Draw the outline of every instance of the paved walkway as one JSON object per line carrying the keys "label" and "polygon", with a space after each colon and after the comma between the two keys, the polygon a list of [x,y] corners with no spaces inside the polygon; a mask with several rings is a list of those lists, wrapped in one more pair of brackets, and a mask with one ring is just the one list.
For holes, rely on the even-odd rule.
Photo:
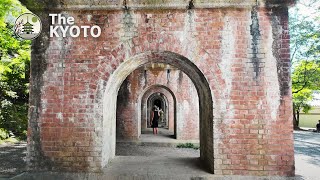
{"label": "paved walkway", "polygon": [[295,158],[296,172],[296,176],[300,176],[304,178],[304,180],[316,180],[320,179],[320,133],[308,132],[300,131],[296,131],[294,132],[295,142]]}
{"label": "paved walkway", "polygon": [[[106,169],[104,174],[98,177],[93,174],[88,175],[82,174],[77,174],[76,178],[74,174],[65,174],[62,176],[61,173],[46,173],[32,174],[35,176],[29,176],[29,179],[53,179],[65,177],[65,175],[71,179],[228,179],[243,179],[250,180],[263,179],[263,177],[251,177],[215,176],[207,172],[205,167],[202,166],[199,160],[199,150],[168,147],[146,146],[140,142],[129,146],[125,144],[118,144],[116,149],[117,153],[117,157],[113,159]],[[319,179],[320,165],[320,134],[311,132],[295,131],[295,150],[296,172],[297,177],[292,179],[315,180]],[[14,176],[25,170],[25,164],[23,160],[26,152],[25,143],[20,144],[0,146],[0,179]],[[168,140],[169,137],[160,135],[156,136],[151,134],[147,134],[141,137],[148,138],[153,138],[159,141]],[[26,179],[22,176],[19,176],[14,179]]]}
{"label": "paved walkway", "polygon": [[110,174],[108,175],[115,178],[118,177],[128,177],[132,176],[139,177],[143,177],[146,179],[152,177],[156,179],[190,179],[193,177],[199,177],[212,176],[212,174],[208,173],[199,158],[199,150],[187,149],[180,149],[164,147],[143,147],[147,153],[141,154],[135,154],[135,156],[118,156],[114,159],[113,159],[109,165],[105,170],[105,174]]}
{"label": "paved walkway", "polygon": [[179,140],[175,139],[174,134],[174,133],[166,129],[160,128],[158,130],[158,134],[156,135],[154,135],[151,128],[149,128],[141,134],[139,140],[118,140],[116,141],[122,144],[125,143],[142,145],[166,147],[175,147],[179,144],[184,143],[192,143],[196,145],[199,145],[199,140]]}

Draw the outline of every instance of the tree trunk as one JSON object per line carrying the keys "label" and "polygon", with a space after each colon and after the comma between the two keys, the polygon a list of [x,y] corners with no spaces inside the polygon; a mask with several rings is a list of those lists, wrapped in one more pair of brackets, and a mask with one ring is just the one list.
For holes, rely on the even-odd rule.
{"label": "tree trunk", "polygon": [[296,111],[297,115],[296,122],[299,129],[299,124],[300,114],[299,110]]}
{"label": "tree trunk", "polygon": [[294,103],[293,106],[293,126],[294,130],[298,130],[299,128],[299,120],[296,113],[295,108],[296,110],[295,105]]}

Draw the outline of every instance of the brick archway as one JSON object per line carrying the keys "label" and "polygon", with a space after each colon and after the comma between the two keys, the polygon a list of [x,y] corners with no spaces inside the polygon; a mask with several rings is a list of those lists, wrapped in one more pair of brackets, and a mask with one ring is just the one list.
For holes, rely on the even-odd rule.
{"label": "brick archway", "polygon": [[136,69],[147,63],[166,63],[182,70],[191,79],[195,86],[199,97],[200,121],[200,158],[210,166],[210,169],[213,173],[213,164],[214,160],[213,153],[213,107],[212,92],[206,78],[196,65],[185,57],[175,53],[166,51],[153,52],[149,51],[133,57],[122,63],[118,67],[110,77],[107,83],[103,99],[103,128],[102,166],[105,166],[111,158],[115,157],[116,127],[116,108],[118,91],[122,83],[128,75]]}
{"label": "brick archway", "polygon": [[[80,6],[87,7],[88,11],[69,10],[71,3],[65,3],[57,9],[67,16],[77,17],[76,25],[98,24],[104,29],[100,38],[50,38],[48,33],[43,33],[33,42],[30,83],[30,96],[28,138],[28,167],[33,170],[50,169],[73,171],[100,171],[114,155],[114,124],[116,97],[120,83],[130,72],[140,65],[149,62],[162,62],[173,65],[194,76],[191,80],[196,84],[201,104],[201,157],[206,158],[212,169],[215,164],[215,174],[232,175],[277,175],[281,176],[294,174],[294,155],[292,125],[292,107],[290,80],[290,54],[288,28],[288,9],[289,1],[277,3],[256,1],[239,5],[236,1],[228,2],[195,2],[195,9],[182,10],[187,4],[181,2],[167,10],[172,3],[162,6],[148,6],[146,10],[134,1],[127,10],[123,11],[121,2],[118,9],[106,2],[89,3],[83,1]],[[48,13],[42,13],[43,9],[54,11],[54,3],[46,3],[45,8],[38,6],[28,8],[41,8],[38,14],[43,22],[49,22]],[[205,99],[213,109],[214,117],[214,126],[210,107],[206,106]],[[50,24],[45,23],[42,29],[49,29]],[[203,96],[204,91],[210,92],[210,87],[212,94]],[[215,133],[213,146],[213,128]],[[214,159],[213,161],[213,148],[215,148]],[[214,100],[209,101],[212,95]]]}

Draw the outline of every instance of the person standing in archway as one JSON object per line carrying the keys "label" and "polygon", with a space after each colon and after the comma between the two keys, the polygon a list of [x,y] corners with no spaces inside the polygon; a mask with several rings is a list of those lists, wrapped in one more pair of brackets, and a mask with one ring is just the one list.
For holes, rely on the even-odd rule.
{"label": "person standing in archway", "polygon": [[316,124],[316,132],[320,133],[320,120],[318,120],[318,124]]}
{"label": "person standing in archway", "polygon": [[158,122],[160,114],[159,113],[159,108],[156,106],[154,106],[152,114],[152,120],[151,124],[152,122],[151,126],[153,129],[153,133],[155,136],[158,132]]}

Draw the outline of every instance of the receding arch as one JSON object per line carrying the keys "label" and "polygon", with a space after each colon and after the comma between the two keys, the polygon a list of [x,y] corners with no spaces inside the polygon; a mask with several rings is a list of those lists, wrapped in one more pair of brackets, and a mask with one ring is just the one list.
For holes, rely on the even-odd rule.
{"label": "receding arch", "polygon": [[[169,106],[168,99],[163,93],[159,92],[154,92],[148,97],[146,105],[147,105],[146,117],[150,117],[151,115],[150,111],[151,112],[153,105],[159,101],[160,102],[160,106],[157,107],[161,108],[165,113],[166,117],[166,119],[168,119],[167,116]],[[167,122],[166,125],[168,125]]]}
{"label": "receding arch", "polygon": [[148,52],[142,53],[126,60],[115,70],[108,80],[103,100],[103,128],[102,161],[102,166],[105,166],[111,158],[115,157],[116,135],[116,111],[117,95],[122,83],[129,74],[141,66],[148,63],[164,63],[169,64],[178,68],[181,70],[191,79],[195,86],[199,97],[200,123],[200,158],[208,164],[212,173],[214,169],[213,164],[214,160],[213,149],[213,109],[212,92],[206,78],[195,64],[185,57],[175,53],[166,51],[153,52],[149,51]]}
{"label": "receding arch", "polygon": [[[146,117],[150,115],[148,115],[147,101],[149,98],[153,93],[154,92],[158,92],[163,93],[166,99],[167,97],[169,115],[168,116],[170,117],[167,117],[169,121],[169,130],[174,130],[174,124],[176,119],[175,114],[176,116],[176,101],[177,101],[175,96],[171,89],[168,87],[160,84],[156,84],[154,85],[148,86],[148,87],[144,89],[144,90],[140,95],[138,99],[138,105],[139,111],[138,109],[140,120],[139,118],[139,123],[141,123],[141,125],[146,126],[144,122],[147,121]],[[144,127],[140,127],[142,128],[143,131],[144,129]]]}

